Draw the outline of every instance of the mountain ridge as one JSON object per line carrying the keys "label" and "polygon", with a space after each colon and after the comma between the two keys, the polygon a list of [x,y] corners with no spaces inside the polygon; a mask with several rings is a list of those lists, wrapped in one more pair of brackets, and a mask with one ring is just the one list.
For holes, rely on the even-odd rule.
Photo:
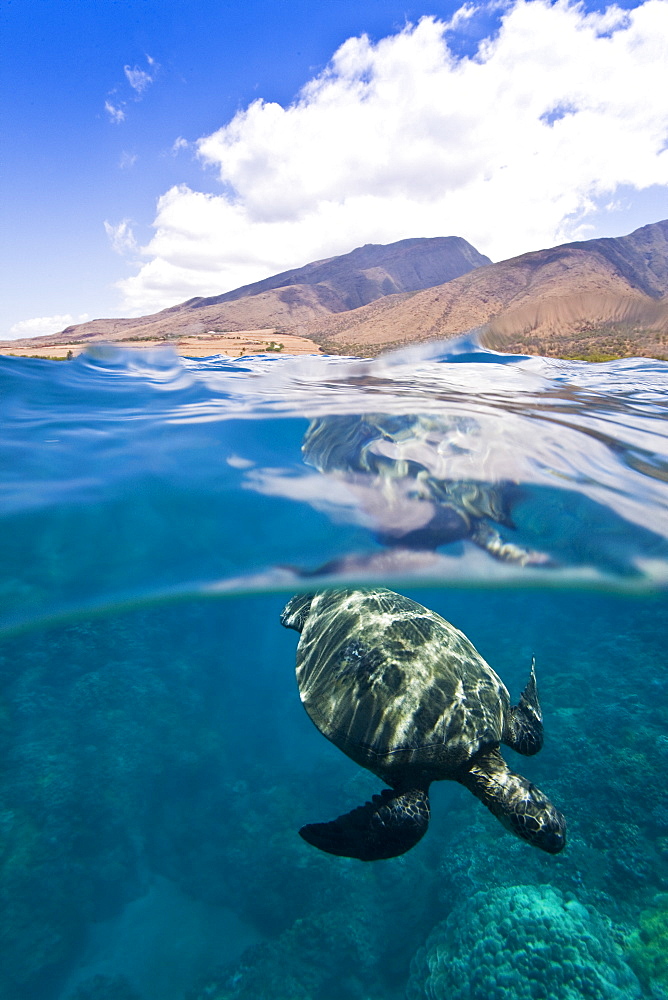
{"label": "mountain ridge", "polygon": [[[570,356],[580,353],[642,353],[636,347],[652,356],[668,355],[668,220],[644,226],[625,237],[600,238],[534,251],[480,268],[443,285],[405,296],[393,296],[339,316],[332,316],[306,327],[304,332],[331,352],[370,354],[411,343],[454,336],[476,327],[486,347],[520,353],[553,353]],[[402,333],[409,327],[410,338]]]}
{"label": "mountain ridge", "polygon": [[256,331],[267,337],[309,338],[298,346],[305,350],[321,348],[332,353],[371,355],[412,343],[456,336],[477,327],[484,346],[514,353],[538,353],[589,359],[637,354],[663,358],[668,355],[668,219],[641,227],[628,235],[570,242],[492,263],[461,237],[414,238],[387,245],[369,244],[337,257],[325,258],[216,296],[193,298],[152,315],[131,319],[93,320],[47,337],[5,342],[0,348],[45,347],[66,341],[75,344],[101,340],[124,341],[170,341],[201,336],[208,331]]}
{"label": "mountain ridge", "polygon": [[58,334],[12,342],[16,345],[41,343],[46,346],[67,340],[120,340],[138,337],[161,339],[175,333],[184,337],[220,327],[228,331],[273,327],[286,332],[324,316],[360,307],[388,294],[425,288],[460,276],[473,268],[488,265],[491,261],[460,236],[404,239],[388,245],[368,244],[343,255],[323,259],[216,296],[196,297],[153,314],[137,318],[97,319],[67,327]]}
{"label": "mountain ridge", "polygon": [[[343,283],[350,287],[339,294],[345,302],[345,309],[356,308],[380,297],[374,290],[374,280],[367,272],[374,271],[383,288],[383,295],[406,291],[416,291],[459,277],[469,269],[491,263],[489,258],[481,254],[461,237],[411,238],[388,244],[366,244],[343,255],[322,259],[215,296],[192,298],[182,305],[197,308],[233,301],[263,292],[303,284],[328,286],[333,292]],[[345,278],[351,267],[359,272],[362,280],[357,279],[351,288]],[[403,251],[413,251],[408,257]]]}

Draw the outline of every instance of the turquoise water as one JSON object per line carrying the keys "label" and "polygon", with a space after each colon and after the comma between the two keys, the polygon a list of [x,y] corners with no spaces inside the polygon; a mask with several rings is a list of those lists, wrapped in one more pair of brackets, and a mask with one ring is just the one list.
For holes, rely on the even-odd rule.
{"label": "turquoise water", "polygon": [[[461,340],[370,361],[330,358],[179,359],[166,349],[142,353],[99,347],[69,362],[0,358],[1,469],[0,734],[0,997],[4,1000],[427,1000],[668,997],[668,596],[668,364],[638,358],[600,365],[492,354]],[[568,845],[553,857],[515,838],[462,786],[448,781],[431,786],[432,818],[426,837],[403,857],[367,864],[318,852],[297,835],[302,825],[331,819],[366,801],[383,786],[321,736],[302,709],[294,675],[297,634],[280,627],[280,611],[294,591],[380,582],[432,608],[465,633],[518,699],[534,655],[546,729],[545,748],[533,759],[504,750],[506,760],[548,794],[568,818]]]}

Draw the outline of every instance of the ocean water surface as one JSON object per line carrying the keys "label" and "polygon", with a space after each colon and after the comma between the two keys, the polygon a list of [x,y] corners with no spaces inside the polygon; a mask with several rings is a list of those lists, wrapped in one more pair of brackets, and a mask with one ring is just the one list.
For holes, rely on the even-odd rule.
{"label": "ocean water surface", "polygon": [[[11,1000],[492,1000],[668,998],[668,364],[641,358],[598,364],[495,354],[466,339],[417,348],[370,361],[332,357],[179,358],[166,348],[142,352],[99,346],[68,362],[0,357],[0,999]],[[526,759],[504,748],[507,763],[539,786],[566,815],[569,839],[563,852],[551,856],[512,836],[462,785],[444,781],[431,786],[432,817],[426,837],[402,857],[369,863],[322,854],[298,837],[300,826],[332,819],[369,800],[383,785],[319,734],[301,705],[294,672],[297,634],[280,627],[280,611],[294,592],[385,585],[434,610],[464,632],[518,700],[534,656],[547,737],[540,755]]]}

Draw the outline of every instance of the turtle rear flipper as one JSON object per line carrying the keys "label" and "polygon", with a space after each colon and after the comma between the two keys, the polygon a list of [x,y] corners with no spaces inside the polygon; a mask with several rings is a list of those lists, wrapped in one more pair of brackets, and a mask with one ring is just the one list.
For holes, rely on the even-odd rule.
{"label": "turtle rear flipper", "polygon": [[509,717],[503,739],[504,743],[519,753],[526,755],[533,755],[539,752],[543,744],[543,725],[541,708],[539,703],[535,672],[535,658],[532,659],[530,678],[520,698],[519,704],[510,708]]}
{"label": "turtle rear flipper", "polygon": [[312,845],[330,854],[370,861],[391,858],[405,853],[419,841],[427,830],[430,814],[428,791],[422,788],[414,788],[401,793],[385,788],[380,795],[374,795],[371,801],[330,822],[307,825],[299,831],[302,838]]}

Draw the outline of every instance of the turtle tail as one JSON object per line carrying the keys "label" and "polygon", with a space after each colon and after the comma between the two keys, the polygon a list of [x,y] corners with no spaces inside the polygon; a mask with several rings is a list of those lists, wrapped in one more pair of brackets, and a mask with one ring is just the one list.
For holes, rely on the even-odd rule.
{"label": "turtle tail", "polygon": [[405,853],[421,839],[427,830],[430,816],[428,788],[413,788],[402,793],[385,788],[379,795],[374,795],[371,801],[328,823],[309,824],[298,832],[308,843],[330,854],[368,861],[392,858]]}

